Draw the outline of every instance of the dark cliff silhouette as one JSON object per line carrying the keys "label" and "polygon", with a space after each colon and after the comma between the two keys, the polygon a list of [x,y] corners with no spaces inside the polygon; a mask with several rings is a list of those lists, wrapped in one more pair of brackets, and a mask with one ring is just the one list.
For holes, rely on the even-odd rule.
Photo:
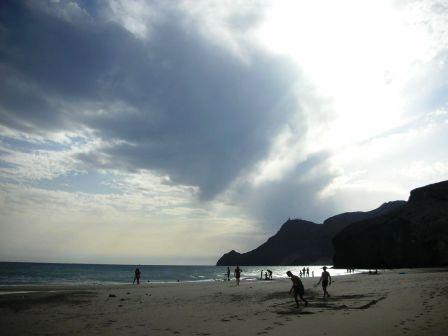
{"label": "dark cliff silhouette", "polygon": [[412,190],[408,201],[405,206],[383,215],[361,221],[346,227],[340,233],[336,235],[333,241],[335,250],[334,261],[335,267],[344,268],[348,267],[365,268],[392,268],[413,267],[448,266],[448,180]]}
{"label": "dark cliff silhouette", "polygon": [[322,224],[318,224],[308,221],[297,219],[289,220],[285,222],[277,233],[257,248],[247,253],[239,253],[233,250],[223,255],[217,262],[217,266],[240,265],[292,265],[315,264],[327,264],[332,262],[333,252],[332,238],[341,230],[348,225],[354,222],[374,217],[394,210],[406,204],[405,200],[386,203],[376,209],[366,212],[350,212],[337,215],[329,218]]}

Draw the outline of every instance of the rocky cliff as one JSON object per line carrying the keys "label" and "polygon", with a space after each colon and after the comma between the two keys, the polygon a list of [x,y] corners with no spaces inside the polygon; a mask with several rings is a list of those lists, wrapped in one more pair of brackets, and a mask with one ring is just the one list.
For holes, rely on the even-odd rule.
{"label": "rocky cliff", "polygon": [[323,224],[318,224],[308,221],[297,219],[289,220],[284,223],[278,232],[259,247],[246,253],[239,253],[233,250],[223,255],[217,262],[217,266],[238,265],[288,265],[321,264],[331,263],[333,254],[332,238],[344,227],[354,222],[374,217],[394,210],[404,205],[406,201],[397,201],[386,203],[374,210],[366,212],[350,212],[337,215],[327,219]]}
{"label": "rocky cliff", "polygon": [[333,242],[335,251],[334,260],[335,267],[378,268],[421,267],[448,265],[448,180],[413,190],[406,205],[389,213],[378,216],[347,226],[333,238]]}

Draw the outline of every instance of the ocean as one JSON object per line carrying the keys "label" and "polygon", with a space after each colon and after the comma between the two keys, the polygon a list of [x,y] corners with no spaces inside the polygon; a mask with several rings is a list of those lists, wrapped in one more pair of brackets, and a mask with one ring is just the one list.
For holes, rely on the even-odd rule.
{"label": "ocean", "polygon": [[[225,280],[227,267],[221,266],[180,266],[158,265],[126,265],[92,264],[46,263],[0,262],[0,285],[78,285],[127,284],[133,283],[134,271],[137,266],[141,272],[141,282],[168,282],[221,281]],[[299,270],[305,267],[310,267],[310,277],[314,271],[314,277],[319,277],[322,271],[322,266],[242,266],[242,280],[250,281],[259,280],[261,271],[269,269],[273,271],[273,278],[286,278],[286,271],[290,270],[295,274],[299,275]],[[346,275],[346,269],[333,269],[329,267],[329,271],[332,276]],[[233,278],[233,267],[231,267],[231,277]]]}

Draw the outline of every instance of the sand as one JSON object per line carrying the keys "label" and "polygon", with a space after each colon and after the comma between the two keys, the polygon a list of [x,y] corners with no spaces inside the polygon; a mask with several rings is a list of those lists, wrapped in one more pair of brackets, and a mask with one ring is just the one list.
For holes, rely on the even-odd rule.
{"label": "sand", "polygon": [[0,291],[19,291],[20,293],[0,295],[0,335],[349,335],[446,335],[448,328],[448,269],[386,270],[378,275],[359,274],[334,278],[334,283],[328,288],[332,298],[323,301],[321,287],[313,287],[317,279],[303,279],[307,297],[310,302],[309,306],[296,308],[293,298],[287,294],[292,283],[287,279],[244,282],[238,287],[233,282],[154,284],[103,286],[59,286],[55,287],[31,286],[1,287]]}

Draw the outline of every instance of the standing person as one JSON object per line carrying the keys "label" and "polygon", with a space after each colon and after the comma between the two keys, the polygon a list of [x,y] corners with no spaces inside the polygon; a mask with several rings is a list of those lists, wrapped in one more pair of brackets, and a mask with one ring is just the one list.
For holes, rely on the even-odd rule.
{"label": "standing person", "polygon": [[268,269],[267,271],[268,273],[268,278],[272,280],[272,276],[273,272],[272,271]]}
{"label": "standing person", "polygon": [[318,286],[322,281],[322,288],[324,293],[323,298],[330,297],[329,293],[327,291],[327,286],[331,285],[331,277],[329,273],[329,272],[326,271],[327,267],[325,265],[323,268],[324,271],[323,271],[319,281],[317,284]]}
{"label": "standing person", "polygon": [[133,283],[137,282],[137,285],[141,284],[140,283],[140,279],[141,273],[139,269],[140,268],[136,268],[134,272],[134,278]]}
{"label": "standing person", "polygon": [[307,267],[306,272],[308,278],[310,275],[309,271],[309,267]]}
{"label": "standing person", "polygon": [[261,280],[263,280],[263,270],[261,270],[260,279]]}
{"label": "standing person", "polygon": [[237,286],[239,286],[240,280],[240,278],[242,271],[239,267],[240,266],[237,266],[234,271],[235,279],[236,277],[236,282]]}
{"label": "standing person", "polygon": [[306,275],[306,269],[304,266],[302,270],[303,277],[307,276]]}
{"label": "standing person", "polygon": [[227,276],[227,281],[230,281],[230,268],[228,265],[227,270],[227,274],[226,272]]}
{"label": "standing person", "polygon": [[299,296],[301,300],[305,302],[305,306],[309,305],[308,304],[308,302],[304,297],[303,299],[304,291],[304,287],[299,277],[291,273],[293,272],[287,270],[287,274],[289,278],[290,277],[293,284],[289,292],[290,295],[292,291],[294,296],[294,297],[297,307],[299,307],[299,303],[298,296]]}

